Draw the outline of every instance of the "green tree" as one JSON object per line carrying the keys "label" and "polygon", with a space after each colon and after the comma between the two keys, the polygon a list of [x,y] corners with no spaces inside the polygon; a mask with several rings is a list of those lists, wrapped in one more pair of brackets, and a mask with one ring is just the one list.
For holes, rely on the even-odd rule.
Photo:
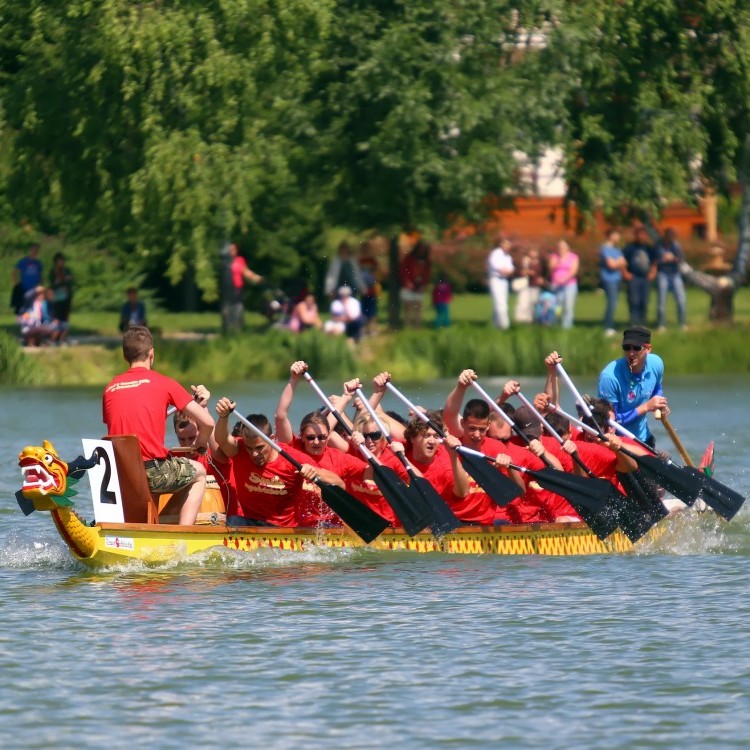
{"label": "green tree", "polygon": [[2,141],[12,149],[10,191],[16,216],[25,216],[42,229],[99,237],[102,243],[136,250],[145,268],[162,271],[175,284],[191,269],[206,299],[216,299],[218,248],[229,237],[239,238],[256,265],[295,270],[301,261],[293,244],[320,221],[315,188],[306,184],[308,149],[304,148],[314,134],[308,110],[300,104],[322,59],[322,51],[332,17],[330,2],[303,0],[230,0],[134,3],[122,0],[21,3],[4,0],[0,3],[0,82],[6,114]]}

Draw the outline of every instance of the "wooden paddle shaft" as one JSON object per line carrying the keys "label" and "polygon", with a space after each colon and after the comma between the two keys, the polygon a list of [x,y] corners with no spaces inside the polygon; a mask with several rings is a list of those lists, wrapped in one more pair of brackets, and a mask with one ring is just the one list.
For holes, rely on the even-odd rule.
{"label": "wooden paddle shaft", "polygon": [[658,408],[654,413],[657,420],[661,421],[670,438],[677,449],[681,456],[688,466],[694,467],[695,465],[691,457],[688,453],[679,437],[667,417]]}

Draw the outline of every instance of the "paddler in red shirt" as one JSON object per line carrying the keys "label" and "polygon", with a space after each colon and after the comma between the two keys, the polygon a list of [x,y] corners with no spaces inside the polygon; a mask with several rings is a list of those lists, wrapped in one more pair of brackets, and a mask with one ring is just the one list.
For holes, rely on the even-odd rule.
{"label": "paddler in red shirt", "polygon": [[215,423],[206,408],[176,381],[153,370],[154,358],[153,338],[148,328],[135,325],[124,332],[122,342],[123,355],[130,369],[112,379],[103,392],[103,420],[110,435],[138,434],[149,487],[152,493],[172,493],[182,502],[179,521],[180,525],[194,525],[202,502],[206,483],[206,470],[198,461],[184,457],[169,457],[165,442],[167,409],[171,406],[186,413],[197,422],[198,434],[195,445],[197,453],[205,453]]}
{"label": "paddler in red shirt", "polygon": [[[465,405],[460,420],[458,414],[467,389],[477,377],[473,370],[467,369],[459,375],[456,386],[447,397],[443,413],[443,418],[450,432],[460,438],[464,446],[481,452],[494,459],[498,467],[525,491],[525,484],[520,474],[515,470],[508,468],[512,460],[510,453],[516,452],[514,448],[508,449],[507,445],[501,441],[488,436],[491,410],[488,404],[482,399],[470,399]],[[484,525],[498,525],[512,523],[513,519],[507,506],[499,507],[487,494],[471,475],[469,475],[469,493],[462,503],[450,506],[454,513],[463,522]]]}
{"label": "paddler in red shirt", "polygon": [[[219,445],[231,462],[232,481],[236,489],[236,500],[227,510],[227,526],[259,526],[292,527],[297,525],[295,512],[296,500],[306,482],[312,484],[317,476],[323,476],[304,453],[288,445],[280,446],[303,465],[299,472],[291,463],[259,436],[243,425],[238,436],[230,435],[228,421],[236,404],[226,397],[222,397],[215,405],[218,417],[215,433]],[[276,442],[269,420],[263,414],[249,414],[246,419],[262,432]]]}
{"label": "paddler in red shirt", "polygon": [[[296,361],[290,367],[290,378],[281,395],[275,414],[275,429],[279,441],[288,443],[305,455],[306,461],[314,465],[320,478],[326,482],[350,491],[352,483],[360,483],[366,478],[372,478],[372,470],[368,463],[329,445],[331,429],[325,414],[319,410],[303,416],[298,435],[294,434],[288,414],[296,388],[309,366],[303,361]],[[320,486],[310,481],[305,481],[301,490],[296,497],[297,526],[342,526],[342,521],[323,501]]]}

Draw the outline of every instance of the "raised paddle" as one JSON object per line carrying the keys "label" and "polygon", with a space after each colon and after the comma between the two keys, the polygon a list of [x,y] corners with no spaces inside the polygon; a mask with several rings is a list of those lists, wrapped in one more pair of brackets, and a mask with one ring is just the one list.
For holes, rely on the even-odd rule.
{"label": "raised paddle", "polygon": [[[477,454],[486,459],[488,457],[471,450],[463,446],[457,446],[456,451],[462,460],[462,464],[467,472],[471,475],[487,494],[498,506],[503,507],[522,495],[523,491],[515,482],[495,468],[491,468],[485,460],[478,460]],[[445,433],[438,425],[419,409],[391,383],[387,381],[386,388],[398,398],[420,419],[431,427],[441,438],[445,439]],[[495,460],[489,459],[494,464]]]}
{"label": "raised paddle", "polygon": [[[321,489],[322,499],[342,520],[349,527],[366,543],[373,541],[389,526],[389,522],[370,508],[361,503],[343,489],[326,482],[318,477],[314,481]],[[234,412],[239,421],[281,455],[299,471],[303,465],[273,440],[240,414],[235,404]]]}
{"label": "raised paddle", "polygon": [[[728,521],[739,511],[745,500],[743,496],[704,473],[692,467],[683,468],[676,465],[669,459],[663,459],[655,455],[639,455],[623,448],[623,452],[636,460],[642,472],[688,505],[692,505],[700,494],[704,502]],[[591,412],[588,405],[578,392],[562,366],[559,362],[556,367],[585,413],[590,416]],[[616,429],[628,435],[633,435],[619,424]]]}
{"label": "raised paddle", "polygon": [[[418,475],[404,454],[400,451],[393,451],[406,470],[410,478],[409,488],[412,494],[418,493],[420,502],[424,503],[430,511],[434,519],[429,526],[434,536],[439,537],[463,525],[434,487],[423,477]],[[356,393],[364,407],[389,444],[391,446],[394,440],[374,409],[364,395],[361,389],[357,389]]]}
{"label": "raised paddle", "polygon": [[[365,445],[361,444],[358,448],[373,470],[373,479],[386,500],[393,510],[408,535],[412,537],[437,521],[420,497],[410,492],[407,486],[393,470],[379,463]],[[351,436],[353,430],[311,376],[305,371],[304,377],[345,431]]]}
{"label": "raised paddle", "polygon": [[[618,508],[610,502],[609,489],[584,477],[573,475],[555,468],[544,455],[540,459],[546,465],[546,469],[538,470],[523,469],[512,463],[511,467],[535,477],[538,484],[548,490],[564,497],[571,503],[592,531],[603,540],[619,527],[619,515]],[[510,427],[513,432],[529,446],[531,440],[496,403],[475,380],[472,385],[484,399]]]}
{"label": "raised paddle", "polygon": [[[598,483],[603,493],[608,493],[608,503],[605,512],[619,521],[619,526],[633,544],[640,539],[660,519],[651,514],[644,514],[638,501],[625,495],[611,482],[595,476],[576,451],[570,455],[572,460],[584,471],[591,481]],[[537,417],[545,428],[558,442],[562,446],[565,441],[544,418],[531,402],[519,391],[516,395]]]}

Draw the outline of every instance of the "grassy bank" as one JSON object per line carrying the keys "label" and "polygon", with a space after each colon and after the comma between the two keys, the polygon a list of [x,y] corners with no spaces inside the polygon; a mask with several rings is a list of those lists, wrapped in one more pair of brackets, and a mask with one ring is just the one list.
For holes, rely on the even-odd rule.
{"label": "grassy bank", "polygon": [[[342,339],[313,332],[297,335],[265,327],[261,315],[248,314],[248,333],[232,338],[220,337],[218,314],[155,314],[151,322],[162,332],[157,345],[157,368],[185,383],[201,381],[210,384],[241,380],[278,380],[287,378],[289,364],[299,358],[308,361],[316,377],[342,379],[356,375],[367,378],[382,370],[390,370],[398,380],[415,380],[454,376],[466,367],[472,367],[484,376],[509,376],[543,374],[543,355],[555,348],[564,355],[570,374],[592,375],[600,370],[603,364],[620,354],[619,337],[605,338],[599,323],[604,298],[594,292],[580,294],[577,310],[577,324],[571,331],[533,326],[516,327],[504,333],[487,324],[492,310],[487,295],[460,295],[453,306],[453,327],[436,331],[429,327],[366,338],[355,349]],[[70,347],[26,351],[18,345],[12,317],[0,318],[6,333],[0,336],[0,382],[9,385],[49,386],[102,385],[123,368],[116,323],[110,314],[80,313],[73,316],[72,338],[80,343]],[[698,290],[689,290],[689,332],[683,332],[673,327],[665,333],[654,333],[653,349],[665,358],[669,374],[750,373],[750,293],[745,288],[736,296],[736,325],[730,328],[714,327],[706,322],[707,296]],[[624,320],[625,307],[622,301],[619,319]],[[427,325],[433,316],[430,311],[426,313]],[[95,336],[96,344],[85,343]]]}

